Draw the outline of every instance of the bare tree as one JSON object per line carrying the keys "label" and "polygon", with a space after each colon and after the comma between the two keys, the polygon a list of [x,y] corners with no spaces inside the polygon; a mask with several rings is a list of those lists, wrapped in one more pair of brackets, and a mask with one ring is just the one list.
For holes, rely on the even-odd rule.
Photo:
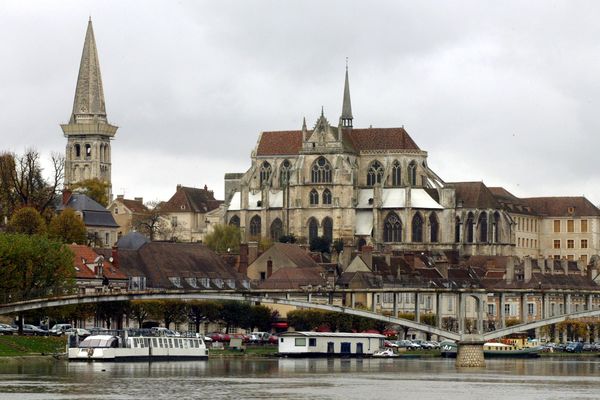
{"label": "bare tree", "polygon": [[64,175],[64,157],[56,153],[51,154],[52,173],[47,181],[43,175],[43,170],[39,153],[33,149],[29,149],[21,156],[8,152],[0,153],[0,213],[4,216],[10,216],[16,209],[26,206],[33,207],[43,215],[53,208],[55,199],[58,194],[58,190],[62,183]]}
{"label": "bare tree", "polygon": [[176,227],[172,227],[166,213],[161,210],[161,202],[156,201],[146,202],[147,211],[135,214],[132,221],[132,227],[136,230],[145,235],[152,241],[160,239],[172,239],[175,235]]}

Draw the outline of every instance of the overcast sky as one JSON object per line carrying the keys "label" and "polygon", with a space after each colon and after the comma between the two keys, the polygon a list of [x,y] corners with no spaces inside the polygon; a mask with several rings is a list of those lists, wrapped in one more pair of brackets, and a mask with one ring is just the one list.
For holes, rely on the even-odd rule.
{"label": "overcast sky", "polygon": [[300,129],[304,115],[312,127],[323,105],[328,120],[336,125],[341,111],[345,60],[348,56],[354,127],[404,127],[420,147],[429,153],[429,166],[445,181],[483,181],[489,186],[503,186],[519,197],[585,195],[596,204],[600,203],[600,176],[597,172],[600,137],[600,2],[553,1],[417,1],[39,1],[3,0],[0,5],[0,103],[1,149],[19,152],[33,146],[47,158],[52,151],[64,152],[66,141],[58,124],[69,120],[88,17],[92,16],[101,69],[109,121],[120,127],[112,144],[113,192],[128,197],[143,196],[145,200],[167,200],[179,185],[213,188],[218,199],[223,197],[223,175],[227,172],[246,172],[260,131]]}

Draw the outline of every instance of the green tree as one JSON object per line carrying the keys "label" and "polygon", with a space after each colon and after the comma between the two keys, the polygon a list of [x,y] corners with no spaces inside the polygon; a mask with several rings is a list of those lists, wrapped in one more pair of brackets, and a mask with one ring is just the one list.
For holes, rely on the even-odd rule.
{"label": "green tree", "polygon": [[240,230],[238,227],[231,225],[216,225],[213,231],[206,236],[204,242],[211,250],[218,252],[223,252],[230,251],[235,252],[239,251],[240,239],[241,239]]}
{"label": "green tree", "polygon": [[57,216],[52,219],[48,229],[50,237],[54,239],[68,244],[73,243],[82,244],[86,244],[87,234],[86,228],[81,218],[76,214],[74,210],[70,208],[66,208]]}
{"label": "green tree", "polygon": [[172,323],[178,324],[185,321],[187,317],[187,308],[184,302],[176,300],[163,300],[159,301],[148,302],[149,313],[152,317],[164,322],[165,327],[169,328]]}
{"label": "green tree", "polygon": [[128,314],[129,308],[128,302],[124,301],[118,302],[101,302],[96,304],[96,318],[104,322],[107,329],[111,329],[113,320],[117,323],[116,329],[122,329],[122,321],[123,315]]}
{"label": "green tree", "polygon": [[148,301],[142,301],[136,300],[130,302],[128,309],[128,313],[129,317],[135,320],[138,324],[138,328],[142,328],[144,321],[150,316],[151,312]]}
{"label": "green tree", "polygon": [[250,324],[250,314],[251,310],[249,304],[236,301],[226,301],[222,303],[221,318],[226,325],[227,330],[228,332],[230,327],[248,327]]}
{"label": "green tree", "polygon": [[221,316],[222,304],[217,302],[211,301],[192,301],[188,303],[188,308],[187,308],[189,320],[194,323],[195,327],[195,332],[199,334],[200,328],[200,324],[205,321],[212,322],[220,320]]}
{"label": "green tree", "polygon": [[330,251],[331,242],[330,239],[324,236],[319,236],[321,237],[316,237],[311,240],[310,243],[310,250],[312,251],[324,253],[329,253]]}
{"label": "green tree", "polygon": [[7,232],[26,234],[26,235],[43,234],[46,232],[46,222],[39,212],[34,207],[24,207],[17,210],[11,217],[7,226]]}
{"label": "green tree", "polygon": [[258,305],[251,308],[250,316],[249,320],[250,324],[248,327],[252,331],[255,327],[260,331],[266,331],[270,330],[273,320],[273,313],[270,308],[262,305]]}
{"label": "green tree", "polygon": [[288,235],[284,235],[279,238],[279,242],[284,243],[292,243],[292,244],[297,242],[297,239],[293,233],[292,233]]}
{"label": "green tree", "polygon": [[78,189],[85,194],[100,204],[105,207],[108,206],[108,192],[109,184],[105,181],[98,178],[89,178],[70,185],[70,189],[74,190]]}

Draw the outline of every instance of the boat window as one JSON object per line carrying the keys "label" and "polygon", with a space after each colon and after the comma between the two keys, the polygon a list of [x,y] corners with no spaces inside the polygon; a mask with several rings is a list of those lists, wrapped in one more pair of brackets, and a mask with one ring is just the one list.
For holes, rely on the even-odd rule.
{"label": "boat window", "polygon": [[179,340],[175,339],[174,338],[174,343],[175,347],[174,345],[175,348],[179,348]]}
{"label": "boat window", "polygon": [[157,338],[153,338],[152,341],[152,346],[154,347],[158,347],[158,342]]}
{"label": "boat window", "polygon": [[316,347],[316,338],[309,338],[309,346],[312,347]]}
{"label": "boat window", "polygon": [[170,348],[174,348],[173,339],[168,339],[169,344],[168,347]]}
{"label": "boat window", "polygon": [[296,338],[295,341],[295,346],[299,347],[300,346],[306,346],[306,338]]}

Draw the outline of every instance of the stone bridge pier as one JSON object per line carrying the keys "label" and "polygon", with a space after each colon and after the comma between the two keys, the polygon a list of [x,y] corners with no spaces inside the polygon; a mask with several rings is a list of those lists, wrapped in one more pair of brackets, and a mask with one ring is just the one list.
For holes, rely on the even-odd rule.
{"label": "stone bridge pier", "polygon": [[463,335],[460,341],[457,342],[457,346],[456,367],[460,368],[471,367],[485,367],[485,363],[483,350],[483,346],[485,342],[483,335]]}

